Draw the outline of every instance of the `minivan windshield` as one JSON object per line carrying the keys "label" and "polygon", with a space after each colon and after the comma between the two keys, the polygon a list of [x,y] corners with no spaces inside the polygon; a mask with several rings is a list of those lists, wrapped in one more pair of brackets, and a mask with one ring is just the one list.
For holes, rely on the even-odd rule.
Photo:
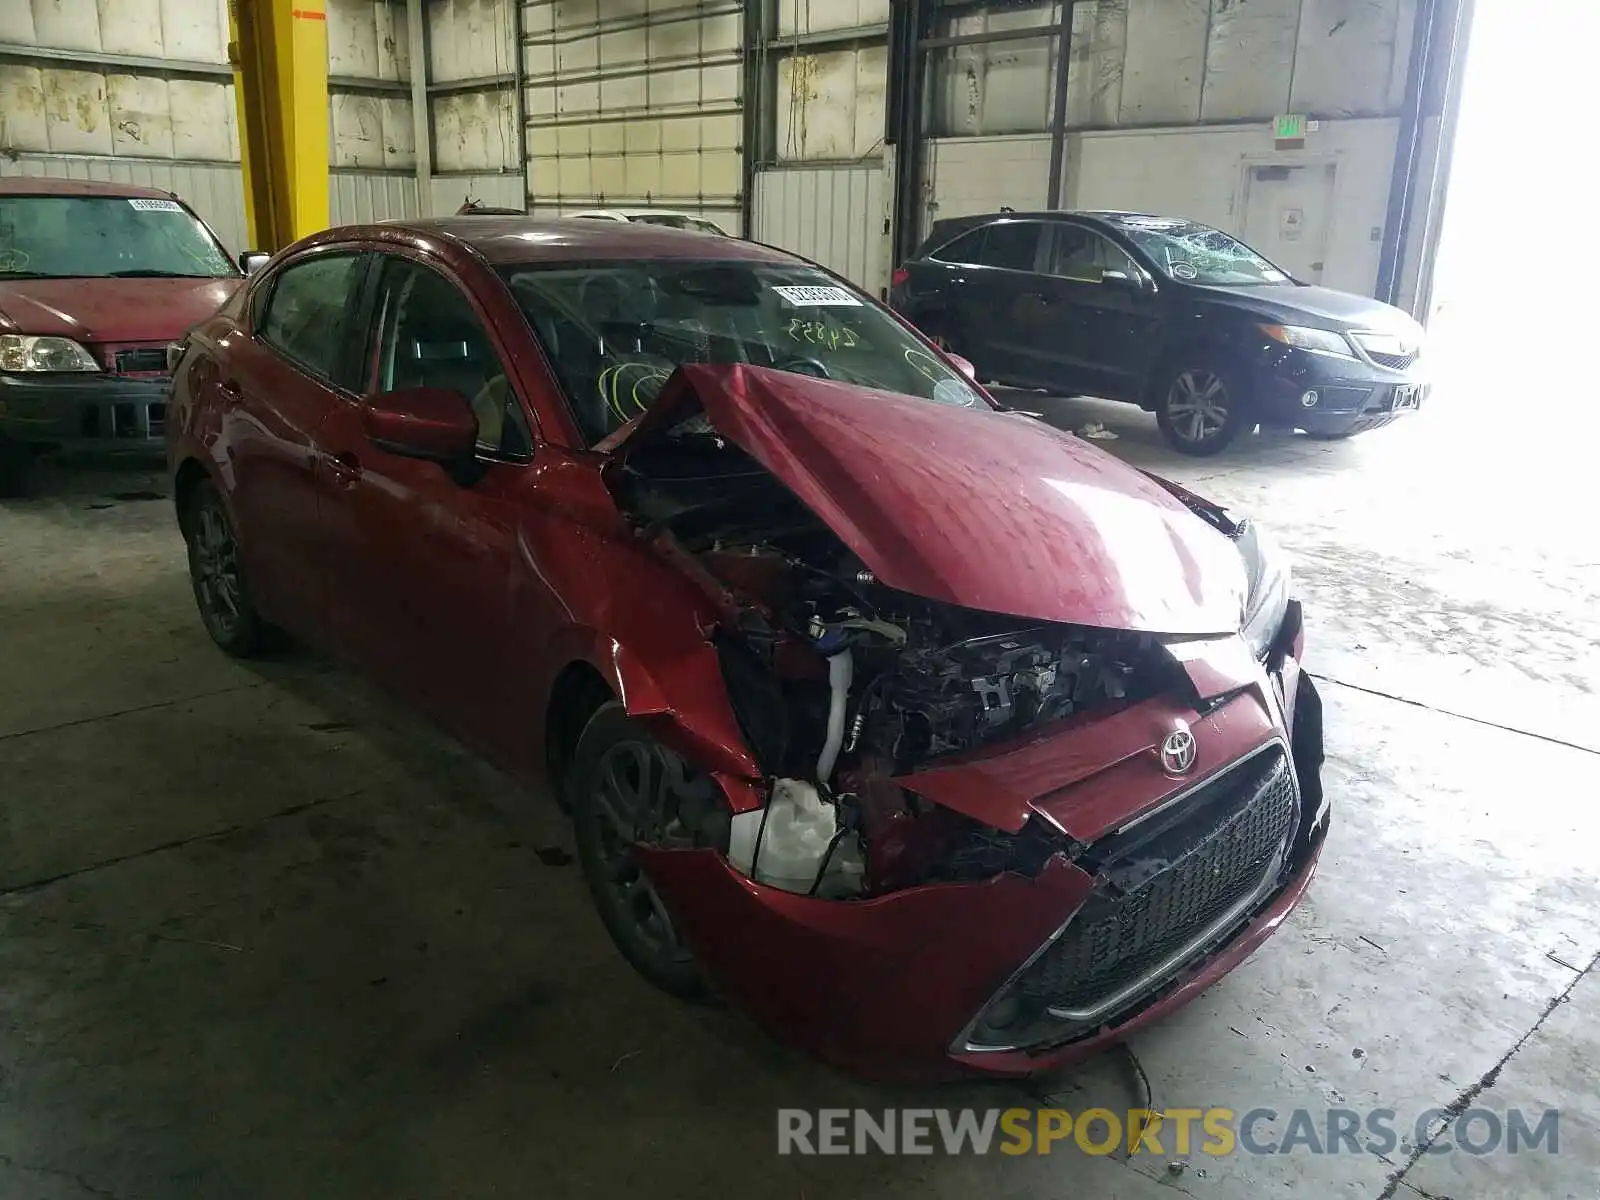
{"label": "minivan windshield", "polygon": [[989,407],[981,393],[881,307],[817,269],[808,266],[744,261],[659,260],[625,262],[518,264],[501,271],[544,349],[589,444],[594,444],[649,408],[672,371],[682,363],[748,364],[853,384],[959,407]]}
{"label": "minivan windshield", "polygon": [[1179,219],[1128,217],[1116,221],[1119,229],[1128,237],[1168,275],[1180,281],[1219,286],[1278,284],[1289,282],[1289,276],[1240,241],[1212,227]]}
{"label": "minivan windshield", "polygon": [[239,273],[224,250],[193,214],[173,199],[139,197],[0,195],[0,279],[71,277],[233,277]]}
{"label": "minivan windshield", "polygon": [[628,215],[630,222],[656,225],[724,236],[724,231],[712,222],[680,214],[637,213]]}

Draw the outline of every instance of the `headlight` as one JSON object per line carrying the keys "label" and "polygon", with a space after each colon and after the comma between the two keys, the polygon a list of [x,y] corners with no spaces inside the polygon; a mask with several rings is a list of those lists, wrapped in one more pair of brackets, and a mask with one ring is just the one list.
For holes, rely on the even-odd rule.
{"label": "headlight", "polygon": [[100,367],[84,347],[71,340],[59,337],[6,334],[0,336],[0,370],[12,372],[88,372],[99,371]]}
{"label": "headlight", "polygon": [[1346,338],[1337,332],[1316,328],[1263,324],[1258,328],[1270,338],[1283,344],[1304,350],[1347,358],[1355,358],[1355,353]]}
{"label": "headlight", "polygon": [[1247,576],[1248,594],[1240,632],[1258,659],[1265,657],[1284,620],[1290,595],[1290,569],[1286,558],[1274,540],[1254,522],[1247,520],[1239,524],[1235,543],[1244,561]]}

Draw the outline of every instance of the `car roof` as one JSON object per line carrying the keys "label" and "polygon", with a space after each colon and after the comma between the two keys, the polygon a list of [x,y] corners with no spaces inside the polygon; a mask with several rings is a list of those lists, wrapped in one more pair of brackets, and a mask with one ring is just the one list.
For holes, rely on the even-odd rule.
{"label": "car roof", "polygon": [[0,195],[91,196],[104,196],[118,198],[174,198],[174,193],[166,190],[120,182],[20,176],[0,177]]}
{"label": "car roof", "polygon": [[[755,261],[806,265],[799,259],[768,246],[736,239],[714,239],[705,234],[644,223],[603,221],[576,218],[556,219],[480,215],[383,222],[382,229],[408,231],[422,237],[443,237],[468,246],[494,266],[551,260],[703,259]],[[328,235],[359,236],[355,229],[330,230]]]}

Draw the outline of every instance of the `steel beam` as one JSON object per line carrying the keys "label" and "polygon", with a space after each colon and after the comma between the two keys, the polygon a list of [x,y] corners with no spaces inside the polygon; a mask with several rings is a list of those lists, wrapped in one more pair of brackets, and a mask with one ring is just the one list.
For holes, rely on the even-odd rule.
{"label": "steel beam", "polygon": [[102,67],[138,73],[205,78],[228,79],[233,75],[233,68],[227,63],[214,63],[176,59],[167,59],[80,50],[65,50],[0,42],[0,59],[25,61],[62,69],[82,69],[86,67]]}
{"label": "steel beam", "polygon": [[514,62],[513,67],[513,115],[516,143],[516,168],[522,179],[521,189],[524,212],[528,209],[530,192],[528,177],[526,91],[524,39],[526,34],[524,5],[521,0],[514,0],[512,5]]}
{"label": "steel beam", "polygon": [[494,90],[511,87],[516,84],[518,76],[516,72],[506,72],[497,74],[445,81],[427,83],[427,92],[433,95],[456,92]]}
{"label": "steel beam", "polygon": [[1062,0],[1058,35],[1057,62],[1051,131],[1051,141],[1046,208],[1054,210],[1061,206],[1064,160],[1069,93],[1069,67],[1071,51],[1073,21],[1077,0]]}
{"label": "steel beam", "polygon": [[425,214],[432,213],[432,124],[428,94],[429,50],[424,0],[407,0],[410,70],[410,89],[412,101],[415,153],[415,170],[418,192],[418,211]]}
{"label": "steel beam", "polygon": [[410,88],[406,80],[387,80],[368,77],[337,75],[328,75],[327,86],[330,90],[353,92],[364,92],[403,95],[409,94]]}
{"label": "steel beam", "polygon": [[1391,180],[1379,262],[1376,298],[1393,305],[1399,296],[1410,239],[1420,153],[1422,119],[1430,82],[1429,71],[1433,59],[1439,0],[1418,0],[1413,27],[1411,52]]}
{"label": "steel beam", "polygon": [[906,0],[891,7],[887,89],[885,143],[893,148],[893,193],[891,227],[891,266],[900,264],[912,253],[919,239],[926,143],[922,117],[927,67],[926,36],[932,25],[935,5],[929,0]]}
{"label": "steel beam", "polygon": [[798,52],[813,52],[818,50],[884,42],[888,38],[889,27],[887,23],[875,24],[837,29],[769,35],[763,47],[775,57]]}
{"label": "steel beam", "polygon": [[274,251],[305,235],[327,227],[329,216],[329,134],[326,15],[323,0],[231,0],[229,58],[234,68],[247,222],[251,247]]}
{"label": "steel beam", "polygon": [[1055,26],[1044,24],[1034,27],[999,30],[967,34],[923,37],[919,42],[919,48],[925,50],[1024,40],[1049,38],[1055,31]]}

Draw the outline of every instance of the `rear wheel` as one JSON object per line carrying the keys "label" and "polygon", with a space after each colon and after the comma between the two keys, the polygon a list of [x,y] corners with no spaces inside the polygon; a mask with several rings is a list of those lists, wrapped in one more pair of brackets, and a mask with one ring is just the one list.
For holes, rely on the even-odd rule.
{"label": "rear wheel", "polygon": [[1209,456],[1221,452],[1247,427],[1254,424],[1249,400],[1238,383],[1234,372],[1220,364],[1185,357],[1178,360],[1164,375],[1156,396],[1156,412],[1161,433],[1174,449],[1191,456]]}
{"label": "rear wheel", "polygon": [[709,779],[690,784],[682,760],[665,749],[627,716],[621,704],[612,700],[598,709],[581,734],[566,781],[579,859],[597,909],[614,943],[634,968],[649,981],[675,996],[696,1000],[706,996],[705,982],[670,913],[635,855],[636,846],[676,844],[683,835],[685,800],[704,800],[698,793],[711,787]]}
{"label": "rear wheel", "polygon": [[208,479],[197,484],[189,497],[183,522],[192,587],[200,614],[210,636],[225,653],[238,658],[254,657],[274,648],[282,639],[277,630],[262,620],[255,609],[242,569],[236,536],[218,491]]}

